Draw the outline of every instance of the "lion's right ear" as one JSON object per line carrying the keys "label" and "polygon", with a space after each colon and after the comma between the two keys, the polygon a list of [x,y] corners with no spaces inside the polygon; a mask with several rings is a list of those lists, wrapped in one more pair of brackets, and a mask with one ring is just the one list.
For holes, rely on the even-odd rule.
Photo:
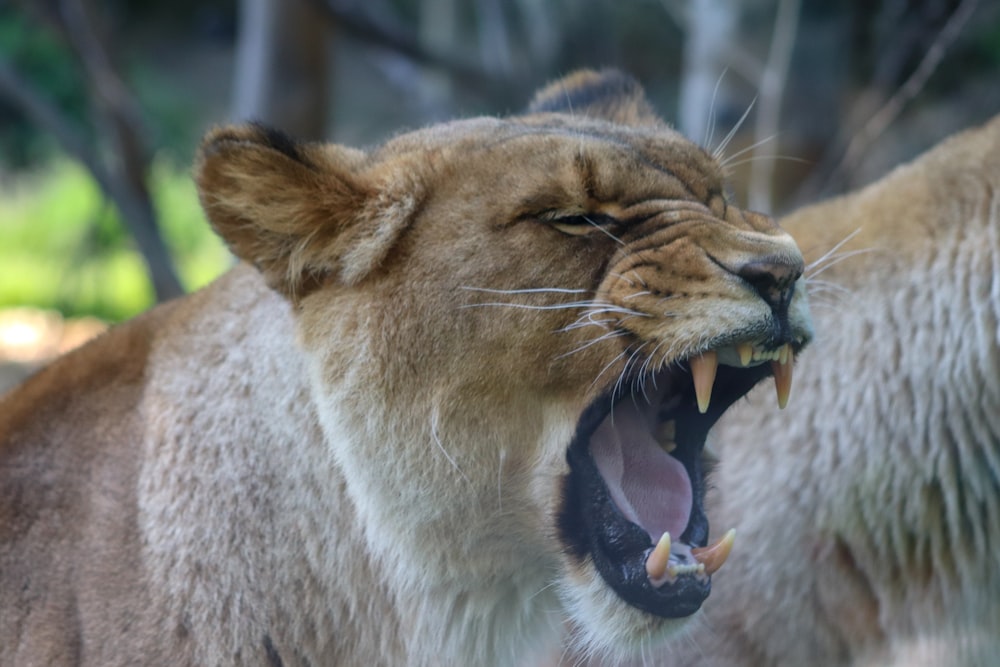
{"label": "lion's right ear", "polygon": [[214,129],[203,140],[195,163],[195,177],[201,203],[212,225],[236,256],[258,267],[271,287],[295,300],[330,278],[349,283],[357,282],[380,263],[406,221],[404,212],[397,206],[391,215],[383,215],[385,195],[375,196],[385,185],[363,171],[367,158],[364,152],[336,145],[297,142],[277,131],[255,123]]}
{"label": "lion's right ear", "polygon": [[639,126],[660,126],[664,124],[649,102],[641,85],[632,77],[618,70],[609,68],[600,70],[579,70],[549,84],[537,92],[528,109],[528,113],[556,112],[602,119],[624,125]]}

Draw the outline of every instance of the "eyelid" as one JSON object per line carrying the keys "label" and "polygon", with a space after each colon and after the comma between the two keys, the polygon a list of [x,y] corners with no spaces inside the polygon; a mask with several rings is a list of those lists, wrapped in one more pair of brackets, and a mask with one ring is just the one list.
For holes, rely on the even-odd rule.
{"label": "eyelid", "polygon": [[[592,229],[618,224],[622,222],[608,214],[600,213],[553,211],[547,211],[537,216],[539,220],[558,228],[567,227],[576,227]],[[577,234],[583,233],[578,230]]]}

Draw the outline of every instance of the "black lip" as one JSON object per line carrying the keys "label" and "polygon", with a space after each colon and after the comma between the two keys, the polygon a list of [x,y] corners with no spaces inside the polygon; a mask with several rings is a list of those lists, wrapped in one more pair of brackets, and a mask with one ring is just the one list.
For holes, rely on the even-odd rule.
{"label": "black lip", "polygon": [[[667,618],[687,617],[697,611],[710,593],[712,580],[708,576],[680,575],[673,584],[668,583],[656,588],[650,582],[645,570],[646,555],[653,544],[645,530],[626,519],[612,500],[608,489],[589,451],[589,441],[596,428],[616,403],[615,396],[608,394],[596,401],[583,412],[567,454],[570,471],[564,479],[563,503],[558,520],[559,534],[569,553],[581,561],[589,554],[602,578],[626,603],[654,615]],[[720,366],[710,408],[706,414],[698,413],[692,382],[682,382],[681,405],[669,416],[677,420],[677,449],[674,454],[684,465],[691,479],[693,495],[692,511],[687,526],[679,540],[692,546],[704,546],[707,542],[709,527],[703,504],[706,484],[702,452],[708,431],[730,405],[744,395],[758,382],[771,374],[769,363],[745,369]],[[690,371],[676,370],[672,375]]]}

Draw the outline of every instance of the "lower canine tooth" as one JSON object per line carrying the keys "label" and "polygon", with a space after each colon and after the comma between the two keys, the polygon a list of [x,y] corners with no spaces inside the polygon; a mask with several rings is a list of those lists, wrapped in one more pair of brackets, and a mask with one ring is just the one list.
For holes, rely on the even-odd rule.
{"label": "lower canine tooth", "polygon": [[646,565],[647,575],[654,580],[662,578],[666,573],[670,558],[671,542],[671,538],[669,532],[664,532],[656,546],[647,558]]}
{"label": "lower canine tooth", "polygon": [[704,565],[704,570],[706,574],[711,575],[718,571],[726,561],[731,551],[735,538],[735,529],[730,529],[727,533],[714,544],[703,547],[698,547],[691,549],[692,556],[701,564]]}
{"label": "lower canine tooth", "polygon": [[690,364],[699,412],[704,414],[709,407],[711,395],[715,380],[718,364],[717,351],[709,350],[698,356],[690,358]]}

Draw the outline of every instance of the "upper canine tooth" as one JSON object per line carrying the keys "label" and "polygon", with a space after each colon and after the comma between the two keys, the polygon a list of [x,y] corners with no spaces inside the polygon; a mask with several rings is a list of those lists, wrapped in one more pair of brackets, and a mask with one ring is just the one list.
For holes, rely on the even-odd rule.
{"label": "upper canine tooth", "polygon": [[735,529],[730,529],[723,537],[713,544],[703,547],[692,548],[691,553],[695,560],[704,565],[705,574],[711,575],[718,571],[726,561],[732,549],[735,538]]}
{"label": "upper canine tooth", "polygon": [[690,365],[694,383],[696,396],[699,412],[704,414],[709,407],[712,390],[715,380],[718,364],[718,359],[716,351],[710,350],[690,359]]}
{"label": "upper canine tooth", "polygon": [[793,363],[790,351],[784,354],[785,361],[772,361],[771,366],[774,377],[778,405],[780,409],[784,409],[788,403],[791,388]]}
{"label": "upper canine tooth", "polygon": [[751,363],[753,355],[753,346],[749,343],[739,343],[734,346],[739,356],[741,365],[745,367]]}

